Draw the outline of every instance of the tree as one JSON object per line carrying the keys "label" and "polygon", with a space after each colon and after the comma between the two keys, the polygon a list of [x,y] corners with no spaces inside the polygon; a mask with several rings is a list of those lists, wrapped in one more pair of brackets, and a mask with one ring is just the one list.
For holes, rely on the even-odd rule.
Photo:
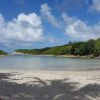
{"label": "tree", "polygon": [[77,42],[72,44],[71,53],[74,55],[80,55],[80,46],[85,42]]}
{"label": "tree", "polygon": [[96,40],[95,50],[94,54],[96,55],[94,56],[99,56],[100,54],[100,38]]}
{"label": "tree", "polygon": [[7,53],[1,50],[0,51],[0,55],[6,55]]}
{"label": "tree", "polygon": [[91,39],[92,40],[87,41],[87,47],[86,45],[87,49],[86,47],[87,50],[87,54],[90,55],[94,53],[95,49],[95,40]]}

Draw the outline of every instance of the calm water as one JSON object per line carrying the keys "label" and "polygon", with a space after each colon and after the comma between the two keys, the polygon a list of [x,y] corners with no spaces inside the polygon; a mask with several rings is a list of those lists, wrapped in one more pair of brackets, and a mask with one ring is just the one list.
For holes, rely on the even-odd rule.
{"label": "calm water", "polygon": [[0,57],[0,69],[26,69],[41,70],[65,70],[63,71],[68,70],[89,70],[100,69],[100,59],[86,59],[70,58],[63,58],[57,57],[41,56],[35,56],[29,55],[25,55],[23,56],[10,56]]}

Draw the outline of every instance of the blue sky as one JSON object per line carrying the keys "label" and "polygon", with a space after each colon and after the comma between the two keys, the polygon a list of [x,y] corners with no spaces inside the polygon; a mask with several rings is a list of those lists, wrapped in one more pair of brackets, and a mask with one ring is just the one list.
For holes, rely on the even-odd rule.
{"label": "blue sky", "polygon": [[39,48],[51,46],[60,45],[67,43],[70,41],[85,41],[92,38],[94,39],[100,37],[100,0],[0,0],[0,49],[6,50],[7,51],[11,51],[15,49],[22,48],[29,48],[27,49],[34,48]]}

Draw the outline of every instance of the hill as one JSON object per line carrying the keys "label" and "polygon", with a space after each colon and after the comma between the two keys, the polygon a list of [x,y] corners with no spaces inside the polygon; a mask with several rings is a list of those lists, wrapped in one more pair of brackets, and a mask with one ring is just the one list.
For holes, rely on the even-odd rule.
{"label": "hill", "polygon": [[7,53],[2,50],[0,50],[0,55],[6,55]]}
{"label": "hill", "polygon": [[67,44],[61,46],[49,47],[44,48],[40,49],[19,49],[14,51],[25,54],[31,54],[38,55],[42,54],[45,55],[43,54],[56,55],[68,55],[83,56],[90,55],[92,57],[96,57],[100,56],[100,38],[99,38],[95,40],[91,39],[85,42],[70,42]]}

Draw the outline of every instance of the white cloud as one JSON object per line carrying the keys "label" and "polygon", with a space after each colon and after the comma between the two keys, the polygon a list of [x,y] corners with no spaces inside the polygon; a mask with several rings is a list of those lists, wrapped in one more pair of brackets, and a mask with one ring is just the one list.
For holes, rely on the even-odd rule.
{"label": "white cloud", "polygon": [[59,27],[59,25],[56,18],[55,19],[55,15],[54,17],[52,13],[51,12],[51,8],[47,5],[49,4],[44,3],[46,4],[42,4],[41,7],[40,11],[43,18],[54,26],[57,27]]}
{"label": "white cloud", "polygon": [[37,14],[33,13],[27,15],[23,13],[20,14],[16,17],[18,18],[13,18],[11,21],[7,22],[5,20],[3,16],[1,14],[0,17],[0,43],[5,45],[8,46],[11,44],[13,45],[17,43],[17,45],[21,44],[21,45],[25,44],[26,45],[34,42],[41,41],[44,39],[48,41],[49,42],[53,43],[58,42],[57,36],[56,36],[53,34],[52,33],[49,37],[49,33],[48,35],[47,33],[48,37],[44,36],[43,31],[41,18],[45,18],[48,22],[49,23],[60,30],[61,31],[65,33],[66,37],[68,37],[72,40],[87,40],[92,38],[96,38],[100,37],[100,22],[97,22],[99,23],[93,25],[89,25],[85,22],[77,18],[72,16],[72,17],[66,14],[67,13],[62,13],[60,17],[57,18],[52,14],[51,9],[47,4],[42,4],[41,7],[41,11],[42,17],[39,17]]}
{"label": "white cloud", "polygon": [[8,44],[10,43],[14,43],[14,42],[16,43],[19,42],[17,43],[24,42],[22,43],[26,42],[24,43],[28,42],[26,43],[30,42],[41,41],[43,38],[43,31],[41,19],[39,16],[34,13],[29,14],[27,15],[23,13],[22,13],[20,14],[19,14],[17,18],[15,18],[8,22],[5,22],[5,20],[1,14],[0,17],[0,43]]}
{"label": "white cloud", "polygon": [[100,24],[95,24],[91,26],[92,25],[89,25],[85,22],[81,20],[76,17],[71,16],[73,17],[67,15],[66,13],[62,13],[60,17],[58,18],[57,18],[52,14],[51,9],[46,3],[41,5],[41,10],[40,10],[42,15],[44,18],[46,20],[52,25],[58,28],[64,32],[70,39],[75,40],[87,40],[92,38],[96,38],[100,37]]}
{"label": "white cloud", "polygon": [[[89,25],[85,22],[75,17],[71,17],[66,14],[67,13],[62,13],[60,17],[64,20],[59,19],[61,18],[57,18],[52,14],[51,9],[46,3],[41,5],[41,10],[40,10],[43,17],[52,25],[60,29],[64,32],[65,32],[65,33],[70,39],[77,40],[87,40],[92,38],[96,38],[100,37],[100,24]],[[100,0],[98,1],[99,5],[100,3],[99,4]],[[98,0],[94,0],[95,2]],[[96,7],[100,7],[100,6],[96,6]]]}
{"label": "white cloud", "polygon": [[100,37],[100,24],[95,24],[92,26],[86,25],[88,24],[83,21],[74,17],[71,17],[69,16],[65,13],[63,13],[62,16],[63,19],[65,24],[64,30],[66,35],[68,36],[73,40],[87,40],[92,38],[96,38]]}
{"label": "white cloud", "polygon": [[78,18],[74,17],[71,17],[67,15],[67,14],[63,12],[61,15],[62,19],[63,18],[65,24],[66,22],[66,25],[73,24],[73,22]]}
{"label": "white cloud", "polygon": [[89,11],[93,11],[100,12],[100,0],[93,0],[92,3],[91,8],[90,6]]}

